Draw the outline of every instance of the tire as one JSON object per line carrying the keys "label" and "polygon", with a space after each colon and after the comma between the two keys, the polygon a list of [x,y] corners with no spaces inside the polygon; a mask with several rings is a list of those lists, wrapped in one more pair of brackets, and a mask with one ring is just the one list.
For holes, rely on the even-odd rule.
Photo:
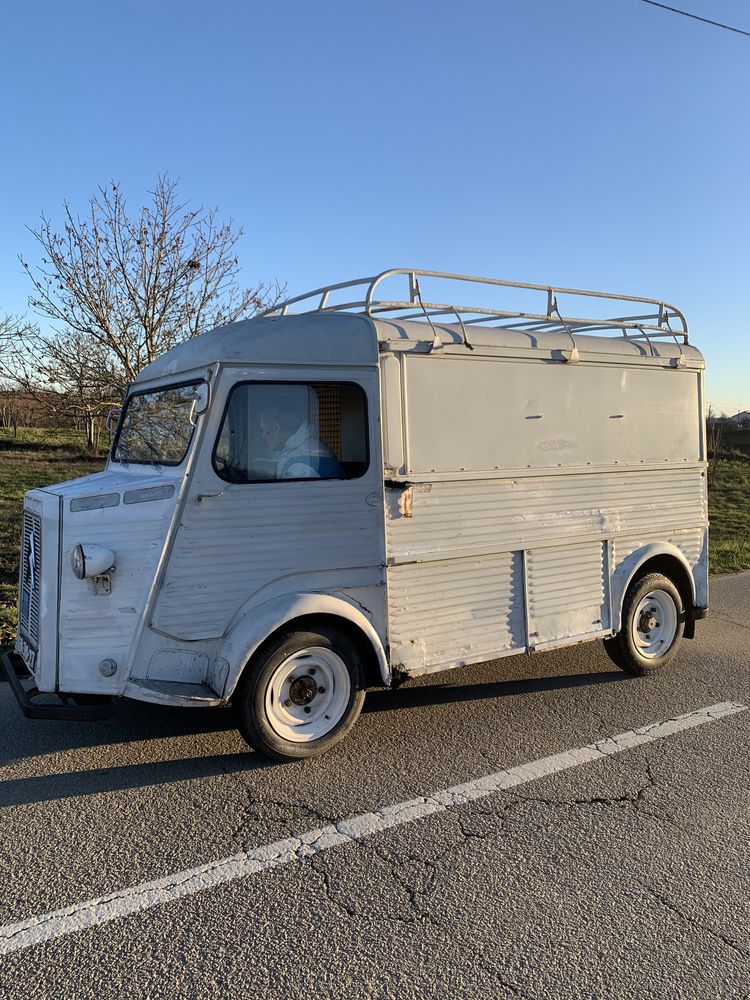
{"label": "tire", "polygon": [[681,644],[685,625],[685,613],[682,599],[676,585],[667,577],[659,573],[649,573],[636,578],[629,587],[623,603],[621,629],[618,634],[604,641],[605,649],[610,658],[619,668],[628,673],[641,676],[654,673],[668,664],[676,654]]}
{"label": "tire", "polygon": [[254,656],[245,669],[233,700],[239,716],[239,730],[244,739],[257,751],[274,760],[288,762],[319,756],[336,746],[353,727],[361,711],[365,696],[363,656],[356,642],[338,630],[323,626],[305,631],[290,631],[272,639]]}

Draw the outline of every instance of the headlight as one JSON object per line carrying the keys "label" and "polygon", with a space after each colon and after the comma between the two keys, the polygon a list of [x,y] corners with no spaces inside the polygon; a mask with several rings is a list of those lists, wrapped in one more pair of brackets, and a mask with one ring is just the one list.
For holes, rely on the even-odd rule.
{"label": "headlight", "polygon": [[98,544],[79,543],[74,548],[71,555],[71,565],[72,571],[76,578],[81,579],[99,576],[114,568],[115,556],[113,552],[107,548]]}
{"label": "headlight", "polygon": [[71,558],[71,565],[74,576],[79,579],[85,579],[85,557],[83,547],[81,544],[77,544],[73,550]]}

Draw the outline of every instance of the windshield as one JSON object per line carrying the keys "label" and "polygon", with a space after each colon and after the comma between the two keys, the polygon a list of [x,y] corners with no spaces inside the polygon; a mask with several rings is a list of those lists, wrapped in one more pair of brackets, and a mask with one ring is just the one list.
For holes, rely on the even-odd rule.
{"label": "windshield", "polygon": [[184,458],[191,440],[194,427],[192,416],[198,381],[145,392],[134,393],[127,399],[112,451],[112,460],[124,463],[138,463],[157,465],[178,465]]}

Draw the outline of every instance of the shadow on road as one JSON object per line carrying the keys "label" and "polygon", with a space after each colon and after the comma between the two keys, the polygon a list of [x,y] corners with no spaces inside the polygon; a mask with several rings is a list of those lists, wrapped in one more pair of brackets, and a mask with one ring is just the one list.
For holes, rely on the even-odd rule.
{"label": "shadow on road", "polygon": [[[7,748],[0,746],[0,765],[33,756],[162,739],[229,733],[237,727],[233,710],[204,710],[174,709],[122,701],[109,721],[96,723],[26,722],[20,718]],[[0,808],[162,785],[283,766],[268,761],[249,750],[238,752],[217,753],[174,760],[153,761],[0,780]],[[411,687],[369,691],[364,712],[400,711],[438,705],[480,700],[485,701],[516,695],[606,684],[626,680],[620,670],[465,684],[438,684],[424,678]],[[18,736],[22,733],[29,740],[19,756]]]}
{"label": "shadow on road", "polygon": [[250,752],[192,758],[103,768],[0,781],[0,809],[14,806],[155,786],[240,772],[244,773],[275,766]]}
{"label": "shadow on road", "polygon": [[478,700],[487,700],[544,691],[557,690],[626,681],[627,677],[619,669],[592,674],[572,674],[462,685],[458,684],[422,685],[415,687],[401,687],[394,691],[383,689],[368,692],[363,712],[380,712]]}

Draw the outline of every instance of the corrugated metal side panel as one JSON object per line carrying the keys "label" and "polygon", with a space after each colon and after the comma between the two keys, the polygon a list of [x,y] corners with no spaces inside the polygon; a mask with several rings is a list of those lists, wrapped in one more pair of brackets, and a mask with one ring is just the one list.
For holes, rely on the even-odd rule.
{"label": "corrugated metal side panel", "polygon": [[[468,658],[466,651],[494,655],[508,649],[508,620],[514,621],[512,645],[523,644],[520,624],[524,611],[522,577],[507,567],[516,566],[526,550],[530,646],[606,631],[610,626],[605,539],[612,539],[612,569],[636,549],[651,542],[669,541],[681,550],[692,567],[699,562],[707,514],[703,470],[696,467],[643,472],[631,471],[522,479],[437,482],[386,489],[386,526],[391,647],[411,648],[414,669]],[[392,663],[404,661],[404,654],[391,651]],[[509,586],[510,575],[522,584]]]}
{"label": "corrugated metal side panel", "polygon": [[[387,547],[389,560],[396,563],[415,559],[457,557],[527,548],[544,541],[553,544],[558,541],[649,532],[661,536],[706,522],[705,479],[699,467],[651,472],[622,472],[582,474],[541,478],[440,482],[410,486],[409,504],[405,505],[400,490],[388,490]],[[410,517],[401,511],[410,508]]]}
{"label": "corrugated metal side panel", "polygon": [[188,501],[170,558],[155,612],[154,627],[185,639],[221,636],[231,619],[243,604],[268,585],[277,585],[281,594],[296,587],[291,578],[314,573],[321,574],[320,590],[328,590],[341,584],[334,571],[373,567],[382,575],[382,510],[364,501],[373,486],[357,480],[348,482],[284,483],[228,487],[224,496],[199,503]]}
{"label": "corrugated metal side panel", "polygon": [[488,558],[455,560],[448,563],[410,564],[391,568],[389,575],[389,637],[393,665],[407,671],[418,669],[426,664],[459,663],[463,660],[474,660],[514,648],[523,649],[525,645],[522,566],[520,553],[505,553]]}
{"label": "corrugated metal side panel", "polygon": [[526,558],[529,625],[530,645],[598,632],[609,627],[609,613],[606,603],[605,570],[605,545],[601,542],[588,542],[580,544],[529,550]]}

